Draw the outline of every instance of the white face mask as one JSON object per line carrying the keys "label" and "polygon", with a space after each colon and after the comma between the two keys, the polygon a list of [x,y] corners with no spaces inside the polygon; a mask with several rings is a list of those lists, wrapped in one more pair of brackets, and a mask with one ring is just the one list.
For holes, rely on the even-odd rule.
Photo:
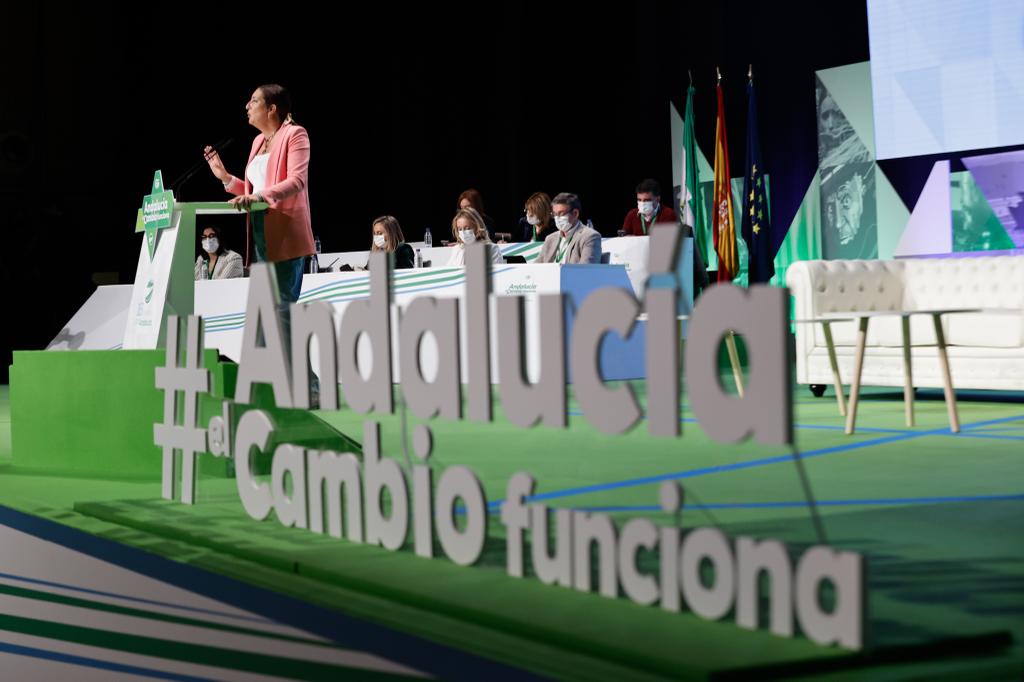
{"label": "white face mask", "polygon": [[215,253],[219,247],[219,243],[217,237],[211,237],[202,240],[201,244],[203,249],[208,253]]}
{"label": "white face mask", "polygon": [[638,207],[638,211],[642,214],[649,217],[654,213],[655,209],[655,205],[653,201],[638,201],[637,205]]}
{"label": "white face mask", "polygon": [[476,240],[476,236],[474,230],[460,230],[459,234],[463,244],[467,245],[472,244]]}
{"label": "white face mask", "polygon": [[376,247],[381,249],[385,248],[386,244],[386,236],[383,234],[375,234],[373,237],[373,242]]}
{"label": "white face mask", "polygon": [[532,214],[527,212],[526,218],[529,225],[535,226],[540,224],[540,219]]}
{"label": "white face mask", "polygon": [[570,217],[566,215],[562,216],[556,216],[554,217],[556,227],[561,231],[567,231],[571,226]]}

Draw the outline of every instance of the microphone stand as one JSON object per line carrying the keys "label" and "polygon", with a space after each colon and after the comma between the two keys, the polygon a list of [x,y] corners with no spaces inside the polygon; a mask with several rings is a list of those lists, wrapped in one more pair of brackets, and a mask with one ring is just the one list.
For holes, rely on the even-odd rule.
{"label": "microphone stand", "polygon": [[[170,188],[173,191],[180,191],[181,187],[186,183],[207,164],[209,159],[214,155],[225,149],[234,142],[234,138],[229,138],[214,145],[212,151],[208,154],[204,154],[203,159],[197,162],[171,183]],[[181,196],[176,199],[181,201]]]}

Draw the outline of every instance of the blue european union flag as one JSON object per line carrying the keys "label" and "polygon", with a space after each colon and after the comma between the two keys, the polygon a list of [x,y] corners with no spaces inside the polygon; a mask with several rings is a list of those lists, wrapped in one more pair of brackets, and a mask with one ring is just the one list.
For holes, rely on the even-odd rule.
{"label": "blue european union flag", "polygon": [[748,84],[748,125],[742,221],[742,236],[747,245],[749,257],[748,270],[748,283],[766,283],[774,276],[774,255],[769,207],[766,170],[762,162],[759,140],[755,92],[752,78]]}

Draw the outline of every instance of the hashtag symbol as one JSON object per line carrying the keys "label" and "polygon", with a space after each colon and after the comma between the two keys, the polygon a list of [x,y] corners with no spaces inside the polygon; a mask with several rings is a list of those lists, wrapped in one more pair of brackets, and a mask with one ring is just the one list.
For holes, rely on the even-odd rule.
{"label": "hashtag symbol", "polygon": [[[195,472],[196,454],[207,450],[207,432],[197,426],[199,392],[206,393],[209,389],[209,371],[199,365],[203,345],[202,318],[195,316],[187,317],[187,338],[184,349],[185,363],[181,366],[181,321],[175,314],[167,317],[166,366],[156,368],[156,388],[164,390],[164,422],[154,424],[154,443],[163,448],[162,475],[162,497],[171,500],[175,499],[175,450],[181,451],[181,502],[187,504],[194,504]],[[179,403],[179,393],[184,395]]]}

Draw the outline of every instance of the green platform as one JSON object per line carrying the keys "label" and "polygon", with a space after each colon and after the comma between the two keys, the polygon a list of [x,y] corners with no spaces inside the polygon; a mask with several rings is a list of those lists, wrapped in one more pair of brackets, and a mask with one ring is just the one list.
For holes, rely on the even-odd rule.
{"label": "green platform", "polygon": [[[0,496],[6,505],[549,676],[567,679],[711,679],[822,676],[832,679],[1017,679],[1024,668],[1024,395],[962,394],[963,434],[949,434],[940,392],[920,392],[915,429],[903,427],[901,393],[869,391],[860,406],[859,433],[848,438],[830,395],[814,400],[803,387],[795,393],[797,436],[830,543],[867,555],[873,652],[857,654],[737,628],[729,618],[715,622],[544,585],[532,578],[517,580],[505,576],[502,527],[493,521],[482,565],[468,570],[441,559],[426,561],[407,550],[394,553],[281,527],[273,517],[260,524],[245,517],[232,480],[206,468],[198,483],[195,507],[159,500],[159,483],[46,475],[13,464],[0,469]],[[684,436],[677,440],[652,439],[640,428],[614,439],[597,433],[576,415],[567,431],[517,429],[498,416],[493,425],[433,421],[435,467],[467,464],[483,479],[489,501],[503,498],[506,479],[519,470],[534,474],[548,505],[608,510],[620,521],[638,513],[665,524],[674,520],[656,509],[658,483],[666,477],[679,479],[687,494],[683,526],[718,525],[728,534],[786,539],[796,551],[816,541],[791,452],[752,444],[729,447],[712,444],[684,407]],[[381,418],[384,453],[403,462],[400,417]],[[363,417],[345,411],[316,414],[338,432],[361,436]]]}
{"label": "green platform", "polygon": [[[16,425],[11,435],[15,454],[13,462],[21,472],[134,480],[159,480],[161,475],[161,449],[154,444],[153,424],[163,422],[164,392],[155,388],[155,369],[165,364],[165,350],[60,352],[18,351],[10,370],[11,416]],[[277,430],[271,443],[281,442],[359,452],[358,444],[307,411],[276,409],[269,386],[256,386],[254,406],[270,411]],[[233,395],[238,365],[219,361],[216,350],[204,350],[203,366],[210,371],[210,393],[199,397],[199,424],[207,424],[212,416],[221,414],[225,396]],[[232,473],[228,460],[200,457],[200,473],[224,477]],[[268,471],[267,458],[260,458],[255,464],[256,471]],[[234,411],[235,424],[247,408],[242,407]],[[179,411],[184,401],[179,396]]]}

